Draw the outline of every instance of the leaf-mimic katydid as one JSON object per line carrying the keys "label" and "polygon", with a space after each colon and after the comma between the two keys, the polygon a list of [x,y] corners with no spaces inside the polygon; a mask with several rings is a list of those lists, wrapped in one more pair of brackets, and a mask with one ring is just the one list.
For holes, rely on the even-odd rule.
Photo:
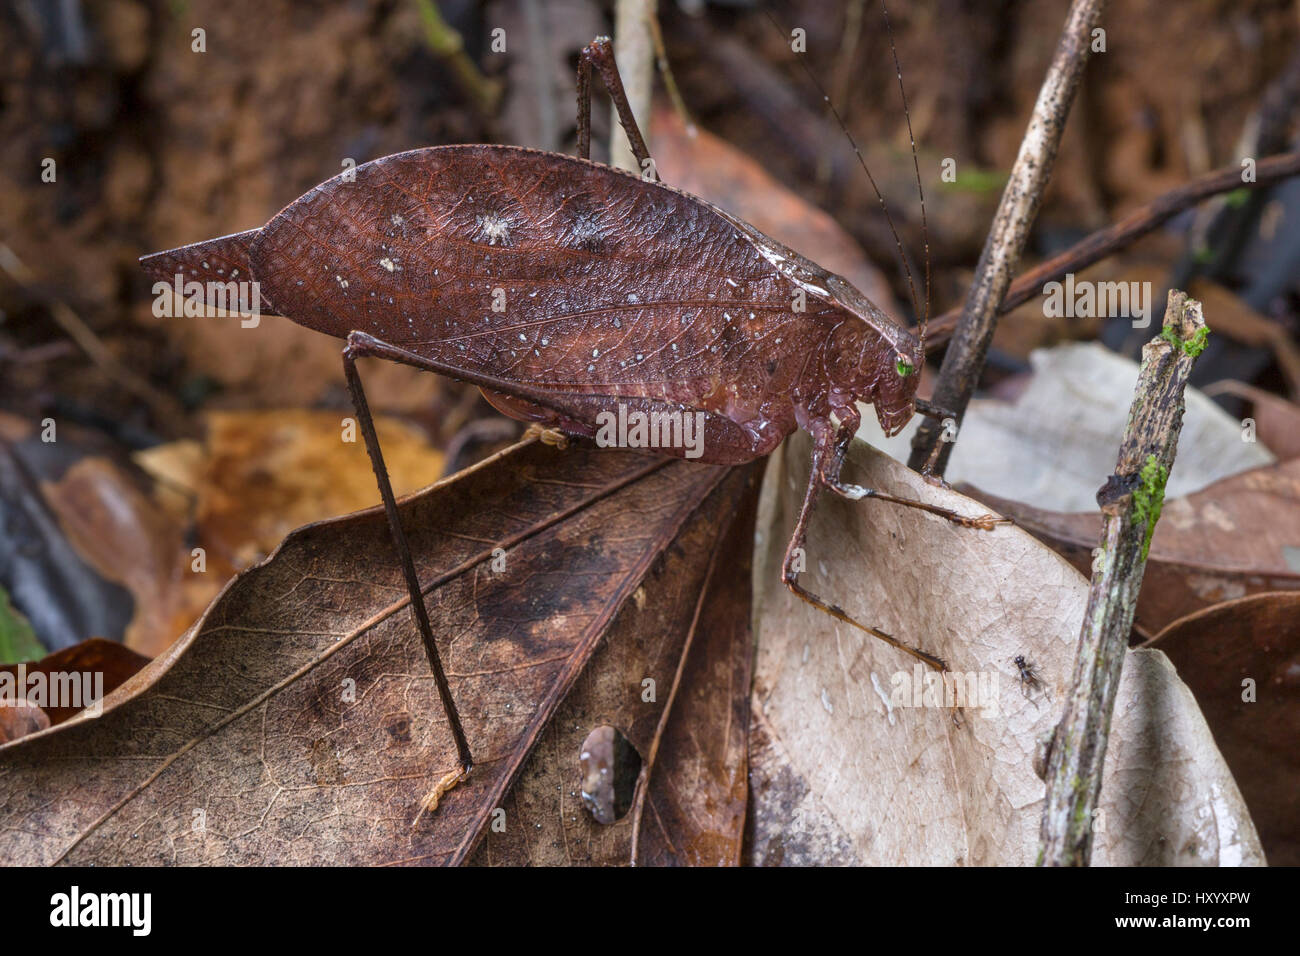
{"label": "leaf-mimic katydid", "polygon": [[[462,775],[470,770],[472,755],[438,653],[355,361],[371,355],[475,384],[501,412],[563,435],[593,437],[603,413],[694,416],[704,423],[701,462],[739,464],[771,453],[797,427],[811,432],[814,442],[811,476],[785,559],[782,579],[801,599],[943,671],[943,661],[851,617],[798,584],[798,570],[811,512],[825,488],[849,498],[877,497],[926,510],[968,527],[991,528],[992,516],[970,518],[847,483],[839,475],[846,449],[861,422],[857,402],[870,402],[886,434],[899,432],[914,412],[924,344],[844,280],[708,203],[653,180],[589,161],[591,69],[599,71],[642,168],[654,168],[622,88],[608,38],[597,38],[581,54],[578,78],[578,158],[513,146],[473,145],[424,148],[380,158],[324,182],[287,206],[263,227],[144,257],[143,267],[160,282],[256,282],[264,310],[344,340],[343,366],[409,590],[412,607],[458,749]],[[663,453],[683,456],[683,447],[665,447]]]}

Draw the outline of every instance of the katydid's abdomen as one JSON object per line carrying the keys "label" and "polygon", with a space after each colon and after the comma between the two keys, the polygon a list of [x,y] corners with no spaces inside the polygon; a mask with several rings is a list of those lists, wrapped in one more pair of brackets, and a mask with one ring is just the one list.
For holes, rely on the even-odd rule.
{"label": "katydid's abdomen", "polygon": [[[447,367],[512,388],[483,388],[487,399],[507,415],[591,437],[599,414],[618,408],[703,413],[704,441],[693,457],[709,463],[736,464],[771,452],[794,428],[827,419],[831,411],[857,399],[872,400],[881,387],[897,387],[896,354],[919,364],[916,340],[896,325],[885,335],[850,310],[862,297],[845,282],[705,202],[657,183],[575,157],[514,147],[480,145],[426,148],[384,157],[317,186],[284,209],[263,228],[147,257],[144,265],[159,279],[222,280],[241,267],[276,313],[340,339],[359,331]],[[894,428],[911,392],[878,403],[886,429]],[[546,394],[543,403],[520,387]]]}

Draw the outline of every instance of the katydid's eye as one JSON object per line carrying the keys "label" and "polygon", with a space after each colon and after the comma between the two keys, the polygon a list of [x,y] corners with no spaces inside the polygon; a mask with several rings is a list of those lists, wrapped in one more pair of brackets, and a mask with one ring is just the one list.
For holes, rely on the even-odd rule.
{"label": "katydid's eye", "polygon": [[896,371],[899,376],[904,378],[912,374],[915,369],[912,365],[901,359],[896,361]]}

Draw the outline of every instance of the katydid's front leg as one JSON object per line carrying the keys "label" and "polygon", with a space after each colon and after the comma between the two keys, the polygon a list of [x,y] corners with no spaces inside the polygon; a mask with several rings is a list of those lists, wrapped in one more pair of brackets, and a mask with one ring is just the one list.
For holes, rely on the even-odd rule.
{"label": "katydid's front leg", "polygon": [[822,479],[827,487],[843,497],[852,500],[872,498],[913,508],[934,514],[960,526],[990,531],[999,524],[1012,524],[1011,519],[997,517],[991,514],[976,516],[965,516],[951,510],[919,501],[895,496],[840,480],[840,473],[845,456],[860,423],[861,417],[856,405],[836,410],[840,423],[835,437],[833,451],[824,458]]}

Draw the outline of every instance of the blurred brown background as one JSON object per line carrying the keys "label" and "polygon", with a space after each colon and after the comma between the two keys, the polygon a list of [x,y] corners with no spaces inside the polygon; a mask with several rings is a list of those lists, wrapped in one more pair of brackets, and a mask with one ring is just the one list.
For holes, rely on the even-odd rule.
{"label": "blurred brown background", "polygon": [[[49,648],[94,635],[121,639],[152,655],[181,631],[230,573],[260,558],[296,524],[377,501],[361,450],[338,457],[337,420],[348,407],[336,341],[272,317],[248,333],[228,319],[155,318],[149,284],[135,261],[147,252],[258,226],[305,190],[355,162],[422,145],[493,140],[570,151],[574,134],[573,69],[581,45],[613,27],[609,5],[581,0],[438,4],[497,100],[487,106],[435,46],[418,0],[277,3],[273,0],[6,0],[0,7],[0,244],[0,432],[22,463],[1,485],[11,527],[0,554],[3,581]],[[1090,61],[1035,236],[1031,259],[1050,253],[1197,174],[1236,161],[1278,94],[1296,82],[1297,5],[1290,2],[1114,0],[1105,12],[1106,52]],[[1064,18],[1065,0],[894,0],[891,12],[927,185],[937,311],[959,304]],[[781,34],[756,3],[661,2],[667,53],[687,106],[701,126],[762,163],[777,180],[831,214],[885,272],[899,301],[907,300],[870,185]],[[879,7],[873,1],[770,4],[781,27],[807,30],[807,64],[830,95],[881,181],[914,262],[921,252],[919,218],[904,121]],[[409,369],[366,368],[373,405],[389,414],[399,490],[415,488],[515,434],[472,392]],[[989,385],[1023,370],[1031,347],[1105,333],[1095,323],[1047,324],[1039,311],[1027,318],[1007,317],[991,361]],[[1099,268],[1161,284],[1196,253],[1188,217]],[[1269,347],[1229,345],[1208,357],[1206,373],[1283,391],[1285,377]],[[1245,310],[1294,331],[1294,293],[1286,281],[1268,286]],[[1254,276],[1229,268],[1217,280],[1230,297],[1251,289]],[[183,573],[200,545],[212,571],[200,586]],[[59,423],[59,448],[40,447],[36,430],[46,417]],[[961,185],[940,186],[937,169],[945,156],[957,160]],[[62,536],[85,568],[79,579],[53,539]],[[1282,99],[1281,140],[1290,137],[1290,100]],[[506,30],[506,52],[488,49],[495,28]],[[58,164],[55,183],[40,179],[47,157]],[[194,29],[205,30],[206,53],[192,51]],[[597,141],[609,118],[602,98]]]}

